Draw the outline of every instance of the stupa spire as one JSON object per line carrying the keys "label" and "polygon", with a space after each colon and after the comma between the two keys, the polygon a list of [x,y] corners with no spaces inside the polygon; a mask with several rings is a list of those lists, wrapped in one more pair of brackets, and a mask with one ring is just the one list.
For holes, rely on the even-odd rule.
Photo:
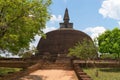
{"label": "stupa spire", "polygon": [[69,19],[70,21],[69,16],[68,9],[66,8],[63,20],[64,20],[64,23],[69,23]]}
{"label": "stupa spire", "polygon": [[66,8],[64,15],[64,19],[63,17],[64,22],[62,23],[60,23],[60,29],[73,29],[73,23],[69,23],[69,19],[70,21],[69,16],[68,9]]}

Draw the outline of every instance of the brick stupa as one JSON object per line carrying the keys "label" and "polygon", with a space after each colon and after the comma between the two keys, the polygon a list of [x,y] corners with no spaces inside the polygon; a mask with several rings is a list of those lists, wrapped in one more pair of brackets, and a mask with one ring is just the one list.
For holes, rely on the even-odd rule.
{"label": "brick stupa", "polygon": [[66,55],[68,54],[68,49],[72,47],[78,42],[83,42],[83,40],[88,39],[86,40],[91,40],[92,42],[92,39],[85,33],[81,31],[73,29],[73,23],[69,23],[70,18],[69,17],[68,9],[66,8],[64,16],[64,20],[63,18],[64,22],[62,23],[60,23],[60,28],[56,30],[54,30],[50,32],[46,33],[46,38],[41,38],[39,42],[37,47],[38,53],[37,52],[36,56],[41,56],[47,53],[51,55],[51,56]]}

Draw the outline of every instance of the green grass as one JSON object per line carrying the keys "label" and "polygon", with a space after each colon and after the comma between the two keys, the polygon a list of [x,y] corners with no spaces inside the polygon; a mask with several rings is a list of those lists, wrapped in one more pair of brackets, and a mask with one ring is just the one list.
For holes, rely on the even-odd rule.
{"label": "green grass", "polygon": [[0,75],[5,75],[9,73],[12,73],[22,70],[21,68],[8,68],[0,67]]}
{"label": "green grass", "polygon": [[[120,68],[97,68],[99,69],[91,68],[85,68],[83,69],[85,73],[86,72],[93,80],[120,80]],[[98,77],[95,76],[97,69],[98,71]]]}

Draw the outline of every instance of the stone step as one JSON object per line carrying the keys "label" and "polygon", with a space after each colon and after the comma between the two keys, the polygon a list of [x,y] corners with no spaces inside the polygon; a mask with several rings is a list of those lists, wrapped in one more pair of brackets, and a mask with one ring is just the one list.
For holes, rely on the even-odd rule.
{"label": "stone step", "polygon": [[92,78],[87,75],[78,75],[82,78]]}
{"label": "stone step", "polygon": [[79,75],[88,75],[84,72],[78,72]]}
{"label": "stone step", "polygon": [[90,78],[81,78],[81,80],[93,80]]}
{"label": "stone step", "polygon": [[86,74],[83,70],[83,69],[80,68],[79,64],[74,64],[74,70],[75,70],[77,74],[80,79],[81,80],[92,80],[91,77]]}
{"label": "stone step", "polygon": [[42,67],[71,67],[69,66],[64,66],[66,65],[62,66],[52,65],[47,65],[49,66],[45,65]]}
{"label": "stone step", "polygon": [[58,67],[54,68],[50,67],[46,67],[48,68],[40,68],[43,69],[63,69],[68,70],[72,70],[72,68],[65,67],[67,68],[63,67]]}
{"label": "stone step", "polygon": [[71,70],[72,68],[70,64],[65,64],[67,63],[63,64],[65,63],[60,64],[62,63],[48,63],[44,64],[41,68],[42,69],[66,69]]}
{"label": "stone step", "polygon": [[74,69],[78,72],[83,72],[83,70],[79,69]]}
{"label": "stone step", "polygon": [[45,68],[50,67],[55,68],[53,67],[57,68],[55,67],[62,67],[60,68],[67,67],[71,67],[69,66],[55,66],[51,65],[53,66],[41,66]]}
{"label": "stone step", "polygon": [[54,67],[48,66],[50,67],[43,67],[40,69],[72,69],[72,67]]}

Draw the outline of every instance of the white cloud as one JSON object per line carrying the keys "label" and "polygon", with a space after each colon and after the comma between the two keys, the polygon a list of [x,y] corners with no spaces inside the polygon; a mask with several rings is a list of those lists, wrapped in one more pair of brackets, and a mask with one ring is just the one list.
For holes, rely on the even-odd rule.
{"label": "white cloud", "polygon": [[52,23],[57,22],[63,21],[62,20],[62,15],[57,15],[59,16],[53,15],[52,15],[50,19],[50,20]]}
{"label": "white cloud", "polygon": [[[30,44],[31,49],[33,46],[36,47],[41,37],[42,36],[36,35],[35,37],[35,41],[34,41],[31,43]],[[45,27],[47,28],[43,29],[44,34],[45,33],[49,32],[53,30],[57,30],[56,29],[55,27]]]}
{"label": "white cloud", "polygon": [[35,36],[35,41],[31,42],[30,45],[30,49],[32,49],[32,47],[37,47],[37,45],[41,37],[38,35]]}
{"label": "white cloud", "polygon": [[92,39],[93,39],[97,37],[106,30],[105,28],[101,26],[96,26],[98,27],[90,27],[85,29],[84,32],[88,33],[88,35],[89,33]]}
{"label": "white cloud", "polygon": [[120,20],[118,23],[120,27]]}
{"label": "white cloud", "polygon": [[52,31],[52,30],[56,30],[58,28],[54,27],[46,27],[47,28],[43,29],[43,32],[46,33]]}
{"label": "white cloud", "polygon": [[100,9],[99,8],[99,13],[103,15],[104,17],[108,17],[116,20],[120,20],[120,0],[104,0]]}

